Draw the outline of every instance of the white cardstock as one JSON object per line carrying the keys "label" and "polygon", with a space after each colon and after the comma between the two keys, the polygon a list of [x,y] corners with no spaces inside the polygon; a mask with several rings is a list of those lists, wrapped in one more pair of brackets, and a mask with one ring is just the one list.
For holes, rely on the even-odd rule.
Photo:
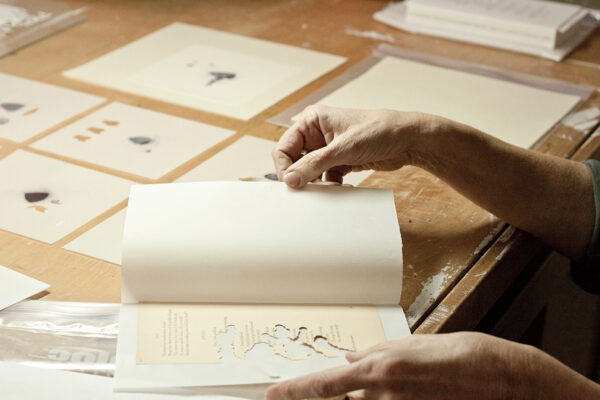
{"label": "white cardstock", "polygon": [[362,75],[319,101],[319,103],[331,106],[367,109],[391,109],[427,113],[442,116],[469,125],[509,143],[526,148],[530,147],[552,127],[580,101],[580,97],[532,87],[474,74],[391,57],[386,57]]}
{"label": "white cardstock", "polygon": [[6,74],[0,73],[0,137],[18,142],[22,142],[53,127],[54,126],[104,102],[104,98],[91,95]]}
{"label": "white cardstock", "polygon": [[[272,150],[276,142],[250,136],[244,136],[215,155],[176,180],[180,182],[214,181],[229,180],[254,181],[277,180],[271,155]],[[350,173],[344,177],[344,183],[358,185],[372,173],[372,171],[362,171],[355,173]]]}
{"label": "white cardstock", "polygon": [[150,178],[156,180],[191,158],[199,154],[233,134],[233,131],[153,111],[118,103],[113,103],[69,125],[34,143],[33,147],[42,150]]}
{"label": "white cardstock", "polygon": [[0,266],[0,310],[12,305],[29,297],[45,290],[51,286],[49,285],[6,267]]}
{"label": "white cardstock", "polygon": [[124,209],[92,228],[63,247],[65,249],[107,261],[116,264],[121,264],[122,242],[126,213],[126,209]]}
{"label": "white cardstock", "polygon": [[345,58],[314,51],[181,23],[174,23],[97,59],[64,73],[68,77],[166,101],[185,106],[247,120],[322,75],[342,64]]}
{"label": "white cardstock", "polygon": [[127,198],[130,186],[135,183],[123,179],[20,150],[18,150],[0,161],[0,198],[2,202],[0,209],[0,228],[12,232],[48,243],[53,243],[91,219]]}

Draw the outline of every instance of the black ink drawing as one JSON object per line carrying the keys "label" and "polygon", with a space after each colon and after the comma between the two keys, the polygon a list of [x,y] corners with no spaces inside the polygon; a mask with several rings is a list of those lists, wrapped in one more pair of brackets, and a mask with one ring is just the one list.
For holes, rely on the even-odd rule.
{"label": "black ink drawing", "polygon": [[12,112],[16,111],[24,107],[24,105],[19,103],[0,103],[0,107],[1,107],[7,111]]}
{"label": "black ink drawing", "polygon": [[142,136],[137,136],[135,137],[129,137],[129,140],[133,143],[139,145],[144,145],[148,144],[152,142],[152,139],[148,137]]}
{"label": "black ink drawing", "polygon": [[265,178],[269,180],[276,181],[278,181],[278,177],[276,173],[267,173],[269,174],[265,174],[264,177]]}
{"label": "black ink drawing", "polygon": [[236,75],[235,73],[227,72],[209,72],[209,75],[213,77],[212,78],[205,86],[209,86],[216,82],[226,79],[233,79],[237,76]]}
{"label": "black ink drawing", "polygon": [[[137,145],[143,146],[149,144],[153,142],[153,139],[143,136],[138,136],[134,137],[129,137],[128,139],[133,143]],[[153,151],[149,149],[146,149],[145,151],[146,153],[150,153]]]}
{"label": "black ink drawing", "polygon": [[30,203],[33,203],[41,201],[45,199],[49,196],[49,192],[28,192],[24,194],[25,199]]}

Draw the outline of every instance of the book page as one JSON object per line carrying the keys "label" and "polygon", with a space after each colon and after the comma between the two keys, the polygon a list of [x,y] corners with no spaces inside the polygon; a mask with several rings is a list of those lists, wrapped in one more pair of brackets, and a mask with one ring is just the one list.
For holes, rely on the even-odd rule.
{"label": "book page", "polygon": [[[138,364],[215,363],[223,363],[234,357],[237,361],[252,358],[249,354],[260,344],[266,344],[275,356],[283,357],[293,361],[306,359],[320,355],[327,357],[343,357],[344,351],[361,351],[386,340],[377,310],[375,306],[292,305],[201,304],[140,304],[138,310],[138,336],[136,360]],[[221,346],[221,335],[224,340]]]}
{"label": "book page", "polygon": [[227,182],[223,181],[134,186],[131,191],[124,232],[122,286],[122,302],[127,303],[142,302],[340,304],[399,304],[402,284],[402,244],[392,191],[387,190],[318,185],[310,185],[302,190],[294,190],[279,182]]}

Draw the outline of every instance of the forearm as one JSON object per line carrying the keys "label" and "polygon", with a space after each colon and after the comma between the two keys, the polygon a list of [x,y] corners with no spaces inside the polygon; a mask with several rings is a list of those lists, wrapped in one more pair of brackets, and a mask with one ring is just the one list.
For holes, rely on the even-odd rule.
{"label": "forearm", "polygon": [[561,252],[573,258],[577,258],[583,255],[592,233],[595,215],[592,184],[589,170],[583,164],[512,146],[467,126],[437,117],[424,116],[423,128],[411,150],[410,158],[412,163],[438,176],[463,195],[507,222],[540,238]]}

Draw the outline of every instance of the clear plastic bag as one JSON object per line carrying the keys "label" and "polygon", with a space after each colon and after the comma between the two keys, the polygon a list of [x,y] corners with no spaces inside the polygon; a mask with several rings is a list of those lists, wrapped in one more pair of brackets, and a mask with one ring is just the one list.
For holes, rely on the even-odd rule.
{"label": "clear plastic bag", "polygon": [[0,0],[0,57],[41,39],[86,20],[81,14],[84,9],[71,10],[63,3],[46,0]]}
{"label": "clear plastic bag", "polygon": [[31,300],[22,302],[0,311],[0,361],[15,362],[37,367],[50,368],[82,372],[112,377],[114,373],[120,304],[41,301]]}

